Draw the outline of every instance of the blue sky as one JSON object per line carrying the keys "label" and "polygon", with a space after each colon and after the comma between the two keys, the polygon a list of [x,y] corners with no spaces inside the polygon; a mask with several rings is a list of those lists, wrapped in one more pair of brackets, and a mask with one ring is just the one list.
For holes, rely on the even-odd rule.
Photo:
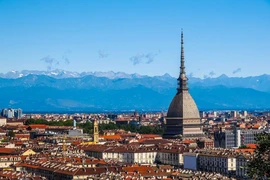
{"label": "blue sky", "polygon": [[224,73],[230,76],[251,76],[269,73],[270,59],[270,0],[221,0],[217,1],[211,0],[117,0],[98,0],[94,1],[84,0],[0,0],[0,72],[4,73],[11,70],[34,70],[61,69],[80,72],[85,71],[118,71],[151,75],[160,75],[167,73],[173,76],[177,76],[179,72],[180,42],[180,36],[181,28],[184,28],[186,69],[190,73],[197,77],[211,76],[215,77]]}

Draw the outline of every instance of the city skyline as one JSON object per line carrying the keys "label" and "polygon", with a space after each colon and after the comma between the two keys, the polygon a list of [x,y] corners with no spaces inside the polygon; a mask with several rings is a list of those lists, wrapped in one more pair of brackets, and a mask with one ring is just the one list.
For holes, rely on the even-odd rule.
{"label": "city skyline", "polygon": [[268,34],[270,27],[270,0],[252,1],[214,0],[169,0],[149,0],[145,1],[105,0],[94,1],[84,0],[48,0],[44,1],[28,0],[0,1],[0,62],[0,133],[0,179],[70,180],[99,179],[203,179],[207,180],[214,179],[232,180],[243,179],[267,179],[270,175],[270,95],[269,52],[270,38]]}
{"label": "city skyline", "polygon": [[268,73],[268,58],[270,54],[267,50],[270,38],[267,33],[270,29],[270,24],[267,20],[270,16],[269,10],[270,6],[269,1],[219,1],[219,3],[208,1],[201,2],[197,1],[172,1],[168,4],[163,1],[130,2],[120,1],[115,2],[105,1],[92,2],[84,1],[77,2],[71,1],[48,1],[44,2],[30,1],[0,1],[0,19],[2,30],[0,47],[2,51],[0,58],[2,64],[0,72],[4,73],[13,70],[39,70],[62,69],[69,71],[109,71],[144,74],[152,76],[168,73],[173,76],[177,77],[180,56],[179,49],[181,27],[184,29],[186,42],[185,48],[187,69],[187,74],[192,74],[196,77],[216,77],[222,74],[230,76],[254,76]]}

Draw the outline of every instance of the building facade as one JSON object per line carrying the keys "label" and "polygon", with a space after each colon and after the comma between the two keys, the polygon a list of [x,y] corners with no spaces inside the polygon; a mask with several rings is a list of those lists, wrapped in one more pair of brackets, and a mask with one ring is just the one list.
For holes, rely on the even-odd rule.
{"label": "building facade", "polygon": [[2,116],[3,116],[7,118],[14,118],[18,119],[22,118],[22,109],[18,108],[19,109],[4,108],[6,109],[2,109],[2,114],[1,112]]}
{"label": "building facade", "polygon": [[116,160],[120,162],[130,163],[149,164],[164,164],[176,166],[183,166],[184,161],[183,158],[183,152],[188,151],[183,146],[179,147],[173,146],[158,147],[154,146],[140,147],[107,147],[102,145],[98,145],[94,146],[95,145],[88,147],[84,150],[87,155],[92,157],[99,158],[106,160]]}
{"label": "building facade", "polygon": [[214,133],[214,145],[215,147],[228,148],[236,148],[244,145],[257,143],[256,142],[256,139],[255,141],[256,134],[262,133],[266,130],[262,129],[237,129],[237,128],[233,130],[227,130],[223,132],[220,130]]}

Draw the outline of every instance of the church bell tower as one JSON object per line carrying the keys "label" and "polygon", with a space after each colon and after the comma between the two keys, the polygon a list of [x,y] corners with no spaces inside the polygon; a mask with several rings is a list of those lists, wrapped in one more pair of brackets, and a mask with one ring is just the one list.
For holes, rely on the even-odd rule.
{"label": "church bell tower", "polygon": [[93,141],[94,143],[98,143],[99,141],[99,136],[98,123],[96,119],[93,121]]}

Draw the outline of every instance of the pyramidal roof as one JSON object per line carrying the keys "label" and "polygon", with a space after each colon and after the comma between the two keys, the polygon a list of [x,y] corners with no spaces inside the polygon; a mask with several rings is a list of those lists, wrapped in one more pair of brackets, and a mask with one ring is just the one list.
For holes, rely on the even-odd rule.
{"label": "pyramidal roof", "polygon": [[187,85],[188,79],[186,75],[185,69],[184,52],[184,41],[183,30],[181,33],[181,60],[180,73],[178,79],[178,85],[177,92],[172,101],[170,105],[168,110],[167,117],[176,117],[186,119],[200,118],[199,112],[196,104],[191,95],[189,94]]}

